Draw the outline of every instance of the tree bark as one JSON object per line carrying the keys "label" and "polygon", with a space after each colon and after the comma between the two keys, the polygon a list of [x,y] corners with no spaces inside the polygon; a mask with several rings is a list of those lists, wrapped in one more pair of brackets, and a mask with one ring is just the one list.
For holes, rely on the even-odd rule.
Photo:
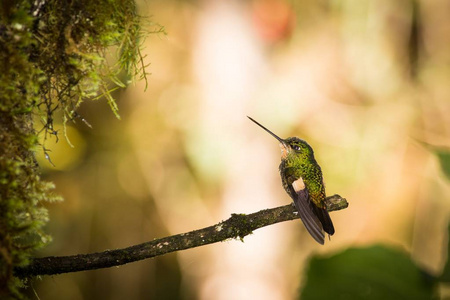
{"label": "tree bark", "polygon": [[[226,240],[238,238],[242,240],[246,236],[250,234],[256,229],[277,223],[291,220],[298,219],[297,212],[293,204],[287,205],[275,208],[262,210],[258,212],[250,214],[234,214],[228,219],[217,224],[201,229],[158,239],[140,244],[121,249],[111,250],[96,253],[75,255],[71,256],[54,256],[39,258],[34,258],[29,265],[14,270],[16,276],[22,278],[40,275],[51,275],[104,268],[122,265],[128,263],[158,256],[173,252],[193,248]],[[338,195],[334,195],[326,198],[327,207],[329,211],[334,211],[346,208],[348,204],[346,200]]]}

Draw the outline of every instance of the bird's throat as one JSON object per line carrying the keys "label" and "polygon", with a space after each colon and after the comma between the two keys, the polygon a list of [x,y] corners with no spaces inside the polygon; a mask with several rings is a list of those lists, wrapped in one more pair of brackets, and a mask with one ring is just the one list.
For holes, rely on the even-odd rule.
{"label": "bird's throat", "polygon": [[279,146],[280,146],[281,154],[281,159],[283,160],[287,158],[289,151],[287,147],[282,143],[280,143]]}

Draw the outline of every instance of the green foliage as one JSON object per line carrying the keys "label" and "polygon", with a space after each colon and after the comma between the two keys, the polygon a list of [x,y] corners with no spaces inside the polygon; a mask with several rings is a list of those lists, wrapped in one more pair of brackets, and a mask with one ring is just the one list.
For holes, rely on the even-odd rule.
{"label": "green foliage", "polygon": [[301,294],[301,299],[366,299],[433,299],[434,295],[435,280],[417,267],[412,261],[407,253],[382,246],[373,246],[368,248],[354,249],[349,249],[330,257],[315,257],[311,259],[307,273],[307,280]]}
{"label": "green foliage", "polygon": [[447,261],[442,272],[442,273],[439,278],[440,281],[447,284],[450,283],[450,241],[450,224],[449,222],[447,237]]}
{"label": "green foliage", "polygon": [[438,158],[443,172],[449,180],[450,178],[450,151],[446,150],[435,150],[435,152]]}
{"label": "green foliage", "polygon": [[[34,153],[39,144],[33,121],[37,115],[46,134],[57,135],[52,125],[57,111],[62,112],[63,123],[80,118],[76,110],[84,99],[105,96],[114,113],[118,116],[118,108],[111,94],[112,88],[126,86],[121,77],[147,77],[139,50],[142,33],[139,23],[141,18],[136,14],[135,2],[131,0],[103,0],[97,1],[83,0],[71,1],[52,0],[2,1],[0,5],[0,87],[0,292],[0,298],[21,298],[20,288],[21,283],[13,277],[13,267],[26,265],[32,252],[49,243],[50,237],[42,230],[48,219],[47,210],[42,206],[42,201],[56,201],[60,198],[52,194],[53,185],[41,180]],[[116,56],[108,52],[115,48]],[[112,64],[108,60],[117,62]]]}

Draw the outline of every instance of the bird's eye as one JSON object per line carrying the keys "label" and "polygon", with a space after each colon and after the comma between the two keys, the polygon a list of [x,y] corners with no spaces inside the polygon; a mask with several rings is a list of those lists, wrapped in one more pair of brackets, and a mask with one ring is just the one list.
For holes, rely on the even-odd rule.
{"label": "bird's eye", "polygon": [[295,151],[299,151],[300,150],[300,146],[296,145],[293,145],[292,147]]}

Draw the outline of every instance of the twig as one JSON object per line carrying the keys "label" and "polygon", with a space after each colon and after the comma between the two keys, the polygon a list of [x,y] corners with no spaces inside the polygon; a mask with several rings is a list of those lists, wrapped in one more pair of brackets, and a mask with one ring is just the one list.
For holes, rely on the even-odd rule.
{"label": "twig", "polygon": [[[22,278],[30,277],[40,275],[51,275],[97,269],[117,266],[178,251],[236,238],[242,239],[257,229],[266,226],[285,221],[297,219],[299,218],[293,205],[291,204],[275,208],[263,210],[248,215],[242,214],[234,214],[228,219],[215,225],[185,233],[170,236],[121,249],[111,250],[96,253],[67,256],[52,256],[32,259],[29,265],[22,267],[16,267],[14,271],[16,276]],[[346,200],[338,195],[334,195],[326,198],[327,210],[332,211],[346,208],[348,204]]]}

